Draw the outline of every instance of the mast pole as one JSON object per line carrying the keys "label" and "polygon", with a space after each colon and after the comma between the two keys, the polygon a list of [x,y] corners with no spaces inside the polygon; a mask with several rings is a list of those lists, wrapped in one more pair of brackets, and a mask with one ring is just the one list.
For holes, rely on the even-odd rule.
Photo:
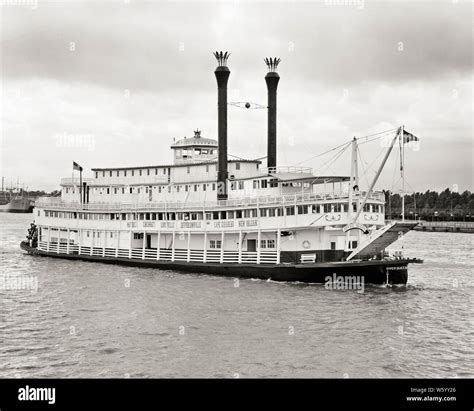
{"label": "mast pole", "polygon": [[401,153],[401,168],[402,188],[402,221],[405,221],[405,192],[404,185],[405,187],[404,170],[404,127],[402,124],[400,133],[401,143],[401,148],[402,146]]}
{"label": "mast pole", "polygon": [[354,219],[353,218],[353,222],[355,222],[359,216],[368,199],[368,198],[376,183],[391,152],[396,141],[400,134],[401,128],[399,128],[394,138],[393,138],[389,148],[371,184],[361,204],[359,205],[358,210]]}
{"label": "mast pole", "polygon": [[[357,154],[356,149],[357,140],[354,136],[352,142],[351,159],[350,176],[349,185],[348,200],[348,204],[347,221],[350,222],[353,212],[353,193],[355,178],[356,158]],[[349,250],[350,248],[349,234],[350,236],[349,229],[346,233],[346,237],[345,241],[346,245],[346,249]]]}

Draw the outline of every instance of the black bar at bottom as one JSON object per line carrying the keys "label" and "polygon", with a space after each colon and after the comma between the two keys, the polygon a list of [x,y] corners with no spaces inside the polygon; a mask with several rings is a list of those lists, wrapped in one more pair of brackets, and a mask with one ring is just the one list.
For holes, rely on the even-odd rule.
{"label": "black bar at bottom", "polygon": [[383,410],[472,410],[474,405],[472,392],[474,387],[473,380],[466,379],[302,379],[136,379],[0,379],[0,411],[27,409],[69,410],[74,409],[130,409],[134,410],[149,409],[169,409],[174,406],[189,405],[193,407],[215,405],[221,408],[256,405],[256,401],[268,407],[274,405],[291,407],[292,411],[300,408],[323,409],[339,409],[344,406],[350,409],[364,409],[373,408]]}

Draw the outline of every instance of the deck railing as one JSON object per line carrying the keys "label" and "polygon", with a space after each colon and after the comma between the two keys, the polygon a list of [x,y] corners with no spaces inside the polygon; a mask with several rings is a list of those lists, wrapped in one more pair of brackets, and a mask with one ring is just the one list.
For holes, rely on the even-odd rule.
{"label": "deck railing", "polygon": [[151,249],[137,248],[129,249],[102,247],[80,246],[77,244],[68,244],[65,242],[54,242],[40,241],[37,248],[42,251],[47,251],[52,253],[63,254],[129,259],[134,260],[163,261],[190,262],[196,262],[205,263],[209,262],[220,263],[240,263],[263,264],[278,264],[277,251],[264,251],[256,252],[242,251],[240,259],[238,251],[215,250],[169,249]]}
{"label": "deck railing", "polygon": [[[41,198],[35,202],[35,206],[39,208],[45,208],[59,210],[73,210],[77,211],[81,210],[118,212],[123,211],[158,210],[170,211],[181,210],[198,210],[220,208],[245,207],[257,207],[299,204],[303,202],[314,201],[327,201],[348,199],[348,192],[330,192],[328,193],[308,193],[277,196],[269,196],[247,197],[218,201],[196,202],[170,202],[116,203],[93,203],[83,204],[81,209],[81,204],[77,202],[58,202],[56,198]],[[374,192],[369,195],[369,200],[384,201],[384,194],[379,192]],[[365,196],[367,192],[361,192],[352,198],[354,201]]]}

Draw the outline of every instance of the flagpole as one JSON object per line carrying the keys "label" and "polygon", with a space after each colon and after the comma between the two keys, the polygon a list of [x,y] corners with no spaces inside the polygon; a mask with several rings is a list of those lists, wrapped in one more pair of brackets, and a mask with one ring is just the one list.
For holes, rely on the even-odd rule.
{"label": "flagpole", "polygon": [[81,166],[79,170],[80,172],[80,197],[81,209],[83,209],[83,195],[82,176],[82,168]]}
{"label": "flagpole", "polygon": [[402,148],[401,157],[402,165],[401,169],[402,187],[402,222],[406,221],[405,220],[405,195],[404,188],[405,184],[404,175],[404,145],[405,147],[404,138],[404,125],[402,125],[401,128]]}

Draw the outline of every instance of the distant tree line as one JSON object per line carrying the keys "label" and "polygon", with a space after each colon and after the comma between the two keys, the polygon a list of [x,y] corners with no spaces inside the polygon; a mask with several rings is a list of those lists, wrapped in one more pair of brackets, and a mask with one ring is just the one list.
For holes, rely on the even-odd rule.
{"label": "distant tree line", "polygon": [[[405,219],[419,219],[433,221],[474,221],[474,194],[467,190],[462,193],[454,192],[448,188],[440,193],[438,192],[429,190],[424,193],[420,192],[405,195]],[[402,209],[402,198],[400,194],[391,192],[390,190],[383,190],[386,202],[385,207],[386,218],[391,219],[396,219],[400,218]]]}

